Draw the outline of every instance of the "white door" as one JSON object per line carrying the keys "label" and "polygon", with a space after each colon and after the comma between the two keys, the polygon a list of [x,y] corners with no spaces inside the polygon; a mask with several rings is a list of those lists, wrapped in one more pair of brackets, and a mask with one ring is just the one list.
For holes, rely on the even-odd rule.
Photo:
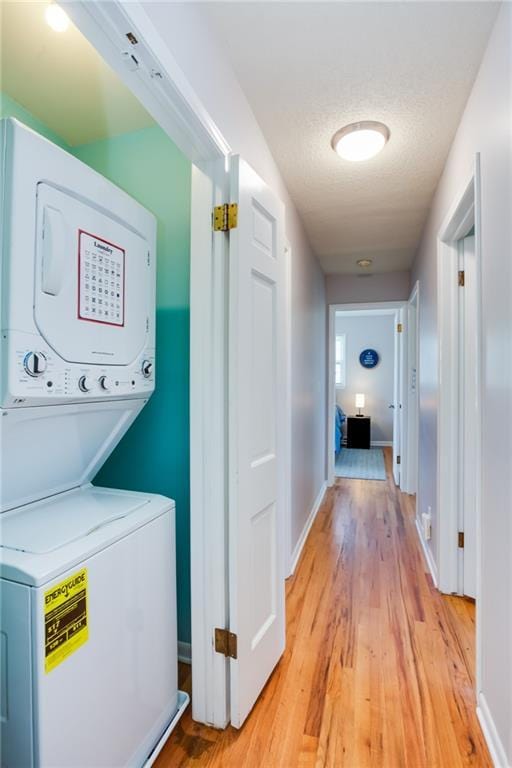
{"label": "white door", "polygon": [[403,344],[404,314],[402,308],[396,314],[394,361],[394,397],[392,406],[393,408],[393,475],[396,486],[400,486],[401,470],[402,436],[402,370]]}
{"label": "white door", "polygon": [[460,530],[464,531],[463,572],[463,591],[465,595],[476,598],[476,510],[477,476],[478,467],[476,438],[477,434],[478,403],[477,338],[477,285],[475,239],[472,235],[461,242],[461,255],[465,277],[464,285],[461,289],[461,307],[460,372],[460,386],[461,428],[460,432],[461,470],[462,526]]}
{"label": "white door", "polygon": [[242,725],[284,650],[285,633],[283,520],[285,487],[283,466],[285,385],[284,370],[286,358],[284,347],[284,207],[254,171],[241,158],[234,158],[231,167],[231,201],[238,203],[238,225],[230,231],[229,408],[229,596],[230,630],[237,634],[237,658],[230,661],[231,724],[237,728]]}

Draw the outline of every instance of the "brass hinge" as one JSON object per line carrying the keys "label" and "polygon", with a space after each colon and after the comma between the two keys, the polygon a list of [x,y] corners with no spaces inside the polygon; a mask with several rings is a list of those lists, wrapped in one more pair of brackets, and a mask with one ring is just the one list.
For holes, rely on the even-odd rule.
{"label": "brass hinge", "polygon": [[214,207],[213,212],[213,230],[226,232],[237,227],[238,211],[238,204],[234,203],[230,203]]}
{"label": "brass hinge", "polygon": [[458,548],[464,548],[464,532],[460,531],[458,533]]}
{"label": "brass hinge", "polygon": [[459,270],[458,275],[458,286],[460,287],[464,287],[465,285],[465,271],[463,270]]}
{"label": "brass hinge", "polygon": [[401,464],[401,457],[399,454],[397,457],[397,464]]}
{"label": "brass hinge", "polygon": [[237,659],[237,635],[225,629],[215,628],[215,651],[229,658]]}
{"label": "brass hinge", "polygon": [[398,323],[397,326],[397,331],[398,333],[402,333],[403,331],[403,325],[402,323]]}

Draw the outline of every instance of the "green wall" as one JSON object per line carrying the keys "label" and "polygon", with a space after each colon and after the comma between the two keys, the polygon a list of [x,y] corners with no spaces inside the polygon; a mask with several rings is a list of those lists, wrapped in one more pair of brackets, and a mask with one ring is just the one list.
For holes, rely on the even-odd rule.
{"label": "green wall", "polygon": [[180,640],[190,643],[189,475],[189,289],[191,165],[160,128],[155,126],[141,131],[73,149],[76,156],[114,182],[155,214],[158,220],[157,261],[156,374],[155,394],[95,479],[95,484],[160,493],[176,500],[178,607],[178,632]]}
{"label": "green wall", "polygon": [[68,151],[72,151],[68,144],[38,119],[35,117],[20,104],[8,95],[0,91],[0,118],[5,117],[13,117],[39,133],[51,141]]}
{"label": "green wall", "polygon": [[2,116],[13,116],[62,146],[116,184],[154,213],[158,220],[157,253],[156,371],[156,390],[149,402],[95,479],[96,484],[125,489],[160,493],[176,500],[178,612],[178,636],[181,641],[190,642],[189,450],[189,288],[191,164],[158,126],[77,147],[69,147],[11,99],[2,102]]}

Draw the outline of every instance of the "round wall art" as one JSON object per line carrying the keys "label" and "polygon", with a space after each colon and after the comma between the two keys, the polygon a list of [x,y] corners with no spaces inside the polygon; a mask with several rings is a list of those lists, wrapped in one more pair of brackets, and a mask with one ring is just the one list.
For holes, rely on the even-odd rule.
{"label": "round wall art", "polygon": [[359,358],[360,364],[365,368],[371,369],[377,366],[379,362],[379,355],[376,350],[372,349],[366,349],[361,352]]}

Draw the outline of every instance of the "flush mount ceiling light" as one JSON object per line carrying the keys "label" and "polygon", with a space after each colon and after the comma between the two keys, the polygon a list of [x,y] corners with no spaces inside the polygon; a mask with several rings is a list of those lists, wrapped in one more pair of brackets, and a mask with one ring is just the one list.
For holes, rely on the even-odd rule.
{"label": "flush mount ceiling light", "polygon": [[351,161],[361,161],[369,159],[379,153],[388,141],[390,136],[390,132],[387,126],[382,123],[375,121],[362,121],[345,126],[337,131],[334,135],[331,141],[331,145],[335,152],[344,159]]}
{"label": "flush mount ceiling light", "polygon": [[64,32],[68,29],[70,22],[69,17],[61,7],[53,3],[45,9],[45,18],[48,25],[56,32]]}
{"label": "flush mount ceiling light", "polygon": [[371,267],[372,263],[373,263],[372,259],[361,259],[356,262],[358,266],[365,269]]}

